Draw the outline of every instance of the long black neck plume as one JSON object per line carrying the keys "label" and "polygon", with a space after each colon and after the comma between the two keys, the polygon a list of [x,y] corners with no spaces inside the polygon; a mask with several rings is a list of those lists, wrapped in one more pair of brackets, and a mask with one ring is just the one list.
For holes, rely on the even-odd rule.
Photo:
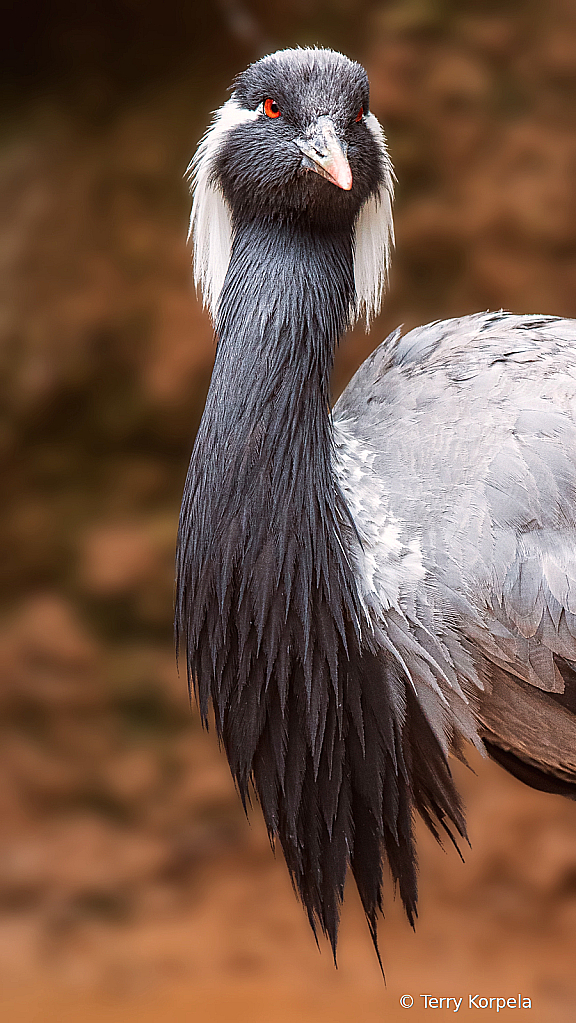
{"label": "long black neck plume", "polygon": [[377,911],[381,909],[382,855],[386,855],[411,921],[417,898],[415,857],[412,839],[412,805],[429,821],[450,817],[462,833],[463,824],[447,765],[397,660],[384,657],[375,644],[359,598],[349,551],[359,542],[333,473],[329,381],[335,345],[345,327],[354,297],[352,232],[321,234],[299,226],[260,222],[237,226],[231,260],[219,304],[217,354],[205,411],[194,447],[182,505],[178,545],[176,626],[178,639],[186,646],[188,671],[205,723],[212,703],[217,728],[244,803],[255,787],[271,838],[279,838],[293,880],[314,928],[318,922],[335,950],[340,910],[348,865],[354,874],[375,941]]}

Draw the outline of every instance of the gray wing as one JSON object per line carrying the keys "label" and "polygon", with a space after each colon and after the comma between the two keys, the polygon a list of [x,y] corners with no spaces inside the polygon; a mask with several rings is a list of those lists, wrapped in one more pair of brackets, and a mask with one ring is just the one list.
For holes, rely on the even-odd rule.
{"label": "gray wing", "polygon": [[338,402],[334,412],[338,474],[363,542],[356,568],[368,607],[411,673],[417,693],[443,745],[457,749],[460,735],[477,742],[480,733],[492,754],[520,777],[532,767],[565,783],[576,777],[576,321],[554,318],[487,314],[431,324],[401,337],[396,331],[362,366]]}

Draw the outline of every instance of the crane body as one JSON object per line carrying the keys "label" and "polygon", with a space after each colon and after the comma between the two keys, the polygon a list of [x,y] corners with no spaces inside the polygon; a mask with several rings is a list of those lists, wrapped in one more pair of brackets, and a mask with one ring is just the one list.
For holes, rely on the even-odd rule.
{"label": "crane body", "polygon": [[217,343],[214,371],[185,486],[178,538],[176,628],[205,723],[213,707],[216,728],[244,803],[256,792],[272,841],[278,840],[313,928],[320,926],[335,948],[347,869],[353,872],[375,944],[377,916],[382,907],[383,864],[386,860],[412,923],[416,915],[417,885],[412,814],[417,811],[437,836],[442,830],[455,842],[466,834],[463,811],[449,768],[449,755],[463,758],[469,741],[525,782],[552,792],[576,795],[576,350],[576,322],[552,317],[480,314],[391,335],[365,362],[331,411],[330,380],[335,345],[352,320],[377,312],[388,265],[393,177],[384,137],[370,107],[364,69],[330,50],[288,50],[263,59],[244,72],[203,140],[193,164],[195,273],[214,315]]}

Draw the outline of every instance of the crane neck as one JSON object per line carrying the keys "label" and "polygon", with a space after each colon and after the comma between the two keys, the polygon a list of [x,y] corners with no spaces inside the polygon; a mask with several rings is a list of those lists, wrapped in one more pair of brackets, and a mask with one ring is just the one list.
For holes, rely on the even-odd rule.
{"label": "crane neck", "polygon": [[[237,224],[230,262],[219,303],[216,327],[218,348],[214,370],[214,380],[219,389],[226,377],[234,394],[227,394],[235,417],[238,413],[238,401],[244,407],[251,404],[257,414],[280,393],[290,391],[297,404],[303,396],[300,387],[305,381],[315,386],[326,412],[329,404],[330,380],[335,346],[346,327],[355,295],[352,238],[348,232],[311,231],[310,226],[301,222],[281,223],[264,220]],[[309,387],[305,399],[310,400]]]}
{"label": "crane neck", "polygon": [[[355,529],[333,470],[333,444],[329,400],[329,385],[335,345],[346,325],[354,294],[352,239],[344,234],[311,235],[298,225],[249,224],[236,232],[232,255],[220,300],[217,322],[218,346],[207,401],[190,462],[180,517],[177,614],[188,636],[189,649],[194,647],[205,586],[213,593],[250,593],[260,609],[294,599],[295,584],[291,568],[305,551],[305,559],[299,569],[303,608],[320,593],[320,574],[327,579],[335,618],[359,621],[360,612],[351,563],[345,551],[354,543]],[[182,609],[194,598],[197,612],[189,618]]]}
{"label": "crane neck", "polygon": [[[350,526],[350,517],[332,468],[333,443],[329,399],[334,347],[346,325],[354,294],[352,239],[343,234],[312,235],[297,224],[250,223],[236,232],[230,263],[220,300],[217,322],[218,345],[209,392],[191,460],[180,526],[193,536],[198,566],[218,544],[218,537],[233,534],[245,550],[245,569],[249,572],[249,550],[257,557],[271,530],[278,537],[279,553],[289,536],[299,536],[318,557],[327,530],[335,544],[329,560],[341,558],[342,534]],[[343,589],[354,588],[345,565],[341,567]]]}

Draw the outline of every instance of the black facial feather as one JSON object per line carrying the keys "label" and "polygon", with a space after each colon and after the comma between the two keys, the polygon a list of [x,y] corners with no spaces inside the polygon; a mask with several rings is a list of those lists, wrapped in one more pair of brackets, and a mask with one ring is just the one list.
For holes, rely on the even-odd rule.
{"label": "black facial feather", "polygon": [[314,929],[319,925],[336,951],[339,916],[348,866],[353,871],[375,944],[377,912],[382,908],[382,860],[386,858],[411,922],[416,914],[417,887],[411,816],[415,806],[432,828],[449,823],[463,836],[463,818],[446,759],[419,706],[399,660],[378,646],[359,596],[350,553],[358,541],[347,506],[334,477],[329,385],[334,347],[345,328],[354,302],[353,225],[359,206],[380,180],[379,158],[365,130],[367,144],[349,142],[350,163],[360,186],[347,194],[315,173],[299,174],[286,147],[288,138],[313,109],[347,118],[352,137],[351,115],[368,100],[364,70],[338,55],[313,50],[308,62],[294,66],[286,57],[267,58],[241,76],[235,88],[241,101],[255,108],[265,95],[276,98],[291,124],[252,120],[231,130],[217,155],[216,172],[233,214],[234,234],[230,263],[219,302],[216,328],[218,344],[212,379],[185,486],[178,538],[176,628],[205,723],[213,705],[216,725],[243,801],[256,791],[271,839],[281,844],[292,879]]}

